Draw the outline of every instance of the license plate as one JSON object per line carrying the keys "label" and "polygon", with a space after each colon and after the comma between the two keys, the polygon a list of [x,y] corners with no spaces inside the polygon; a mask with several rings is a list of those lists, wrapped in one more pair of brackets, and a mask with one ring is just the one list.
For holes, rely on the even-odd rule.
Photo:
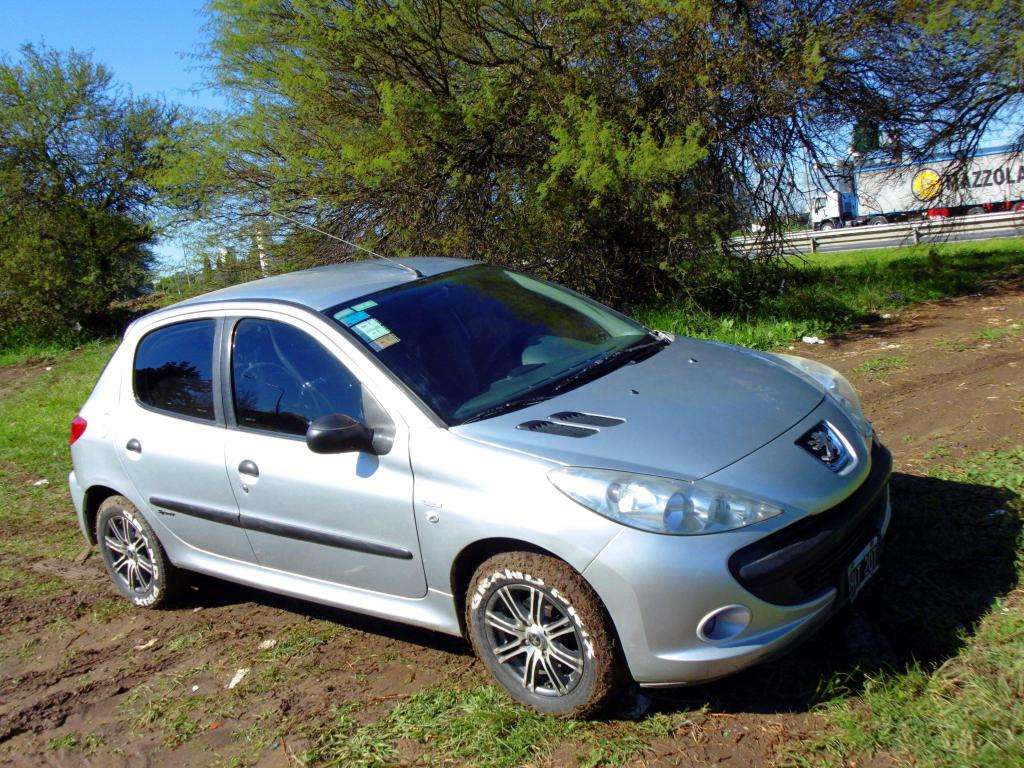
{"label": "license plate", "polygon": [[876,536],[856,557],[849,566],[847,573],[847,592],[848,598],[852,603],[864,586],[879,568],[879,540]]}

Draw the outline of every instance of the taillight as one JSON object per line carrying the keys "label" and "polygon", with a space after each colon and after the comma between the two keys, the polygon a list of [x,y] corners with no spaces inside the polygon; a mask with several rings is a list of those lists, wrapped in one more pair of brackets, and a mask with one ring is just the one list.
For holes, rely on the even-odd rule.
{"label": "taillight", "polygon": [[86,430],[87,424],[86,420],[80,416],[76,416],[72,421],[70,425],[70,432],[68,440],[68,444],[71,445],[77,441]]}

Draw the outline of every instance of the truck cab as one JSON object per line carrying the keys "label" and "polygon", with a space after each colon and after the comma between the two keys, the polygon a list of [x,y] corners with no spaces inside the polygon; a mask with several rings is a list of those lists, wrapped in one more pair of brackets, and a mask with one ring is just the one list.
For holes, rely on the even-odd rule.
{"label": "truck cab", "polygon": [[845,226],[857,216],[857,197],[852,191],[828,190],[817,190],[811,198],[809,216],[811,225],[814,230],[828,230]]}

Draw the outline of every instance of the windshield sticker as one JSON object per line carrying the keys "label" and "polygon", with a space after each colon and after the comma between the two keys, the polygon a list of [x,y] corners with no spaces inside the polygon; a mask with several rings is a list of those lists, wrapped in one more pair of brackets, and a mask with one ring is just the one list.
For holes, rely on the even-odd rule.
{"label": "windshield sticker", "polygon": [[375,319],[370,318],[353,326],[353,330],[368,341],[374,341],[390,333],[390,329],[385,326]]}
{"label": "windshield sticker", "polygon": [[339,314],[337,318],[347,326],[351,327],[365,320],[369,319],[369,315],[364,312],[354,311],[346,315]]}
{"label": "windshield sticker", "polygon": [[352,307],[348,307],[339,311],[339,312],[335,314],[335,319],[340,320],[347,316],[351,314],[355,311]]}
{"label": "windshield sticker", "polygon": [[373,307],[378,306],[376,302],[372,300],[368,300],[361,303],[355,305],[350,308],[354,311],[364,311]]}
{"label": "windshield sticker", "polygon": [[376,351],[380,351],[397,343],[400,339],[393,333],[389,333],[370,343],[370,346]]}

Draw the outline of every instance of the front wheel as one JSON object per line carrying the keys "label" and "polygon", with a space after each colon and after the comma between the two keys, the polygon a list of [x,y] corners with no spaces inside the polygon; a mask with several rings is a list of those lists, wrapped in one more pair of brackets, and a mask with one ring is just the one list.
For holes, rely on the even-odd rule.
{"label": "front wheel", "polygon": [[155,533],[136,508],[126,497],[116,495],[105,499],[98,509],[96,528],[97,541],[107,572],[121,595],[139,607],[162,607],[172,600],[182,581],[180,572],[170,563]]}
{"label": "front wheel", "polygon": [[476,570],[467,597],[467,624],[474,649],[496,680],[513,698],[541,712],[569,717],[587,717],[603,709],[616,693],[621,693],[628,680],[617,639],[602,603],[587,582],[566,563],[551,557],[529,552],[510,552],[491,557]]}

